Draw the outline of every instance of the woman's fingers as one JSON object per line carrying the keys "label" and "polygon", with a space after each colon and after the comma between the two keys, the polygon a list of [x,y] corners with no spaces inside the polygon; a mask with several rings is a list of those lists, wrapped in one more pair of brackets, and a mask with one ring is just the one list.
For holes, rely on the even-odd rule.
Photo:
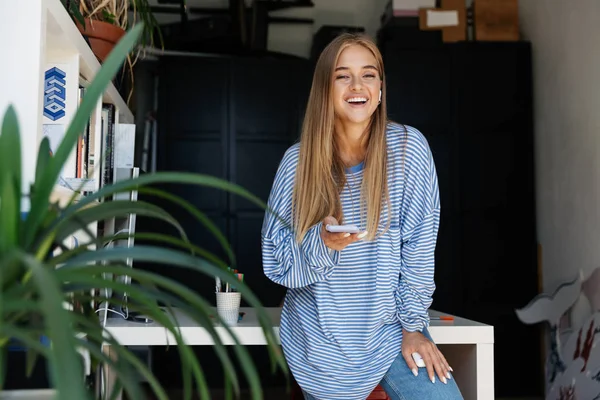
{"label": "woman's fingers", "polygon": [[432,350],[428,349],[423,348],[423,349],[419,351],[423,359],[428,375],[428,376],[432,383],[435,383],[435,375],[434,354],[430,351]]}
{"label": "woman's fingers", "polygon": [[323,236],[324,241],[326,246],[331,248],[335,250],[341,250],[351,243],[362,239],[361,234],[337,233],[325,232]]}
{"label": "woman's fingers", "polygon": [[446,384],[447,382],[447,371],[440,358],[437,350],[435,350],[433,354],[435,355],[432,357],[435,361],[434,367],[439,379],[444,383]]}
{"label": "woman's fingers", "polygon": [[346,244],[346,245],[359,240],[363,238],[366,234],[367,233],[332,233],[332,235],[336,235],[334,238],[334,240],[341,244]]}
{"label": "woman's fingers", "polygon": [[434,384],[436,374],[439,380],[446,384],[451,377],[450,373],[451,369],[447,361],[436,345],[429,339],[419,332],[409,332],[403,331],[402,354],[410,369],[415,373],[413,369],[415,364],[418,368],[419,364],[412,360],[412,354],[416,352],[421,356],[428,375],[429,380]]}
{"label": "woman's fingers", "polygon": [[412,353],[403,350],[402,353],[403,357],[409,368],[412,371],[413,375],[417,376],[418,374],[418,367],[412,356]]}
{"label": "woman's fingers", "polygon": [[322,223],[324,227],[329,224],[332,225],[337,225],[339,224],[336,218],[332,216],[328,216],[324,218]]}
{"label": "woman's fingers", "polygon": [[326,246],[332,249],[336,250],[340,250],[347,246],[350,242],[349,240],[351,236],[345,236],[345,233],[333,233],[323,230],[321,235]]}
{"label": "woman's fingers", "polygon": [[341,250],[351,243],[360,240],[366,236],[367,232],[354,233],[334,232],[330,232],[326,230],[327,224],[334,225],[338,225],[337,221],[333,216],[329,216],[324,219],[322,223],[321,236],[326,246],[334,250]]}
{"label": "woman's fingers", "polygon": [[[428,376],[432,383],[435,383],[435,375],[437,375],[439,380],[445,384],[450,377],[449,368],[445,359],[435,345],[429,345],[425,346],[420,346],[419,352],[422,356],[428,375]],[[408,364],[409,362],[406,356],[403,354]]]}
{"label": "woman's fingers", "polygon": [[447,361],[444,356],[442,352],[437,349],[438,353],[440,357],[441,362],[445,369],[446,373],[446,377],[449,379],[451,379],[451,374],[449,373],[453,370],[452,369]]}
{"label": "woman's fingers", "polygon": [[444,383],[447,383],[447,379],[450,379],[449,368],[445,359],[445,358],[436,346],[432,342],[432,346],[431,352],[434,363],[434,367],[439,379]]}

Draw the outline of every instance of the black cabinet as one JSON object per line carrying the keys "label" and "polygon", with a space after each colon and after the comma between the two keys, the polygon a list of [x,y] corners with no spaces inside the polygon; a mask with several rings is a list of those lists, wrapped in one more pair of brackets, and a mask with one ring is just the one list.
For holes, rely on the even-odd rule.
{"label": "black cabinet", "polygon": [[[284,153],[299,137],[301,123],[309,91],[312,71],[307,60],[272,56],[250,57],[219,56],[213,57],[183,56],[163,56],[157,63],[155,68],[158,78],[158,108],[157,119],[158,131],[157,170],[162,171],[186,171],[214,176],[238,184],[263,201],[267,201],[278,165]],[[236,259],[236,267],[245,274],[245,281],[265,306],[278,306],[284,297],[285,289],[265,278],[262,267],[260,235],[264,214],[262,209],[246,199],[227,191],[187,185],[161,185],[162,188],[189,201],[206,215],[224,235]],[[181,208],[153,199],[155,203],[161,204],[179,221],[193,243],[212,253],[223,260],[228,260],[227,253],[211,232]],[[156,270],[188,286],[214,305],[214,279],[191,271],[148,264],[138,267]],[[154,348],[155,372],[163,384],[170,388],[181,388],[183,384],[180,371],[166,367],[171,363],[178,363],[178,352],[160,348]],[[221,368],[210,368],[221,363],[212,346],[198,346],[194,351],[204,367],[206,378],[211,388],[221,388],[224,379]],[[263,385],[269,387],[285,386],[285,379],[279,374],[272,376],[267,349],[262,346],[250,346],[248,350],[255,361]],[[141,217],[138,221],[139,230],[176,233],[172,228]],[[241,385],[246,388],[248,383],[241,377]]]}
{"label": "black cabinet", "polygon": [[428,45],[419,48],[384,41],[380,44],[386,68],[389,116],[393,120],[414,126],[423,132],[431,146],[438,172],[442,208],[439,237],[436,252],[436,286],[433,308],[491,324],[495,326],[496,392],[500,396],[540,394],[541,372],[539,328],[523,325],[516,317],[514,309],[521,307],[537,294],[538,280],[536,254],[531,49],[529,43],[467,43]]}
{"label": "black cabinet", "polygon": [[[240,185],[263,201],[267,201],[278,165],[285,151],[298,139],[303,112],[309,91],[311,74],[308,61],[294,58],[260,57],[203,57],[172,56],[160,58],[159,66],[159,91],[158,129],[159,133],[158,170],[187,171],[215,176]],[[236,258],[236,268],[245,273],[245,280],[266,306],[278,306],[283,298],[285,289],[268,280],[262,271],[260,235],[264,214],[263,209],[246,199],[227,191],[182,185],[167,188],[173,193],[186,199],[205,213],[225,235]],[[169,207],[195,244],[210,251],[226,261],[228,255],[209,230],[180,210]],[[184,271],[173,270],[170,274],[214,302],[210,293],[214,292],[214,280]]]}
{"label": "black cabinet", "polygon": [[[531,59],[531,49],[529,43],[474,43],[409,45],[388,41],[380,44],[385,63],[389,115],[392,120],[417,127],[427,137],[435,159],[439,180],[442,209],[436,257],[434,308],[494,325],[496,393],[500,396],[541,394],[542,381],[539,328],[523,325],[517,319],[513,309],[523,306],[537,293],[537,275],[534,194],[534,166]],[[159,60],[159,130],[158,169],[191,171],[213,175],[239,184],[263,200],[267,200],[276,169],[284,152],[298,137],[311,82],[313,65],[308,60],[267,57],[170,57]],[[167,189],[198,206],[224,233],[250,286],[266,306],[279,305],[285,290],[268,280],[261,271],[260,234],[264,211],[248,201],[225,191],[177,185]],[[169,211],[182,223],[193,242],[225,259],[226,254],[208,231],[178,208],[169,207]],[[213,301],[214,280],[172,268],[167,273]]]}

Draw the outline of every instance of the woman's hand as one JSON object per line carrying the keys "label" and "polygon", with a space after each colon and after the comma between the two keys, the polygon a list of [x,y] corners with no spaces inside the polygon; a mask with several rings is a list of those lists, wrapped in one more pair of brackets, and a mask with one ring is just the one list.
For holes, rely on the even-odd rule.
{"label": "woman's hand", "polygon": [[403,329],[402,349],[402,353],[405,360],[415,376],[418,374],[418,368],[412,356],[413,353],[418,353],[424,361],[430,380],[435,383],[434,370],[439,378],[443,383],[447,383],[447,379],[451,379],[450,371],[452,370],[445,358],[434,343],[431,341],[420,332],[409,332]]}
{"label": "woman's hand", "polygon": [[326,230],[326,224],[335,225],[339,225],[338,221],[332,216],[328,216],[322,221],[321,237],[328,248],[335,250],[340,251],[345,248],[349,244],[359,240],[366,236],[367,232],[355,233],[354,234],[339,232],[330,232]]}

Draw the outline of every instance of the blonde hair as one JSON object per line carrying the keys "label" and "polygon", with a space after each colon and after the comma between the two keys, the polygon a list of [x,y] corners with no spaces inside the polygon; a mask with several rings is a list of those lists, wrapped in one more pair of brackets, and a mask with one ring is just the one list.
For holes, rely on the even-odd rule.
{"label": "blonde hair", "polygon": [[[384,209],[389,210],[389,197],[387,183],[387,155],[386,132],[387,119],[386,96],[383,61],[377,46],[366,36],[346,33],[335,38],[322,52],[317,62],[303,123],[300,141],[299,159],[294,186],[292,205],[294,226],[296,231],[296,241],[301,242],[307,231],[314,225],[330,215],[343,224],[343,216],[340,198],[340,194],[346,181],[345,168],[337,150],[334,138],[334,106],[331,98],[334,69],[343,50],[352,45],[360,45],[369,50],[374,56],[381,81],[382,96],[381,101],[371,118],[365,159],[364,164],[364,175],[361,190],[361,220],[365,206],[367,211],[366,228],[368,232],[366,240],[371,240],[381,233],[381,219]],[[389,218],[385,219],[384,232],[389,226]]]}

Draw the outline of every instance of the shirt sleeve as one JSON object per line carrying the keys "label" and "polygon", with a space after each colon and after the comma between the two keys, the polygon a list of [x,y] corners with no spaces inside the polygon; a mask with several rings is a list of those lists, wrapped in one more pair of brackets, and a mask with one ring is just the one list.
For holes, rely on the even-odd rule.
{"label": "shirt sleeve", "polygon": [[428,310],[432,302],[432,296],[435,289],[434,276],[435,251],[440,217],[440,204],[437,174],[433,158],[426,139],[417,130],[415,139],[415,132],[409,133],[405,157],[405,180],[400,218],[402,243],[400,276],[399,285],[396,291],[397,315],[403,328],[408,331],[421,331],[430,324]]}
{"label": "shirt sleeve", "polygon": [[301,243],[296,242],[295,232],[291,229],[292,214],[292,198],[294,178],[297,162],[297,147],[292,147],[285,154],[278,168],[268,202],[268,209],[265,213],[261,235],[263,269],[266,276],[275,283],[291,288],[297,288],[307,286],[317,282],[326,280],[332,273],[339,260],[339,252],[326,247],[321,237],[320,233],[322,222],[317,223],[308,230]]}

